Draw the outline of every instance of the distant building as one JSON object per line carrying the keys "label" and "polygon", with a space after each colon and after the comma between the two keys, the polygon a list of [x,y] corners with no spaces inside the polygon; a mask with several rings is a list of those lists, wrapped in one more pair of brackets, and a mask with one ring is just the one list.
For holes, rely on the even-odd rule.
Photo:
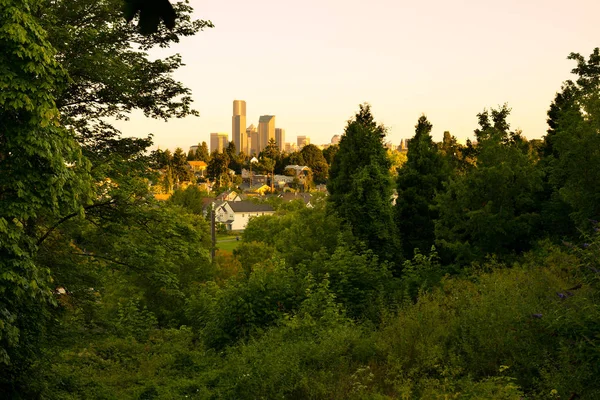
{"label": "distant building", "polygon": [[246,102],[242,100],[234,100],[233,103],[232,130],[232,140],[236,148],[236,153],[245,152],[247,151],[248,144],[247,141],[247,135],[245,131],[246,123]]}
{"label": "distant building", "polygon": [[190,146],[189,151],[190,152],[193,154],[195,154],[197,151],[199,147],[198,145],[192,145],[194,146]]}
{"label": "distant building", "polygon": [[307,136],[297,136],[297,144],[298,150],[300,150],[305,146],[309,144],[310,144],[310,138]]}
{"label": "distant building", "polygon": [[257,149],[256,154],[260,153],[267,145],[270,139],[275,139],[275,116],[271,115],[264,115],[259,117],[258,138],[258,142],[257,146],[252,145]]}
{"label": "distant building", "polygon": [[227,148],[228,144],[228,133],[211,133],[210,138],[210,151],[212,152],[217,151],[221,153]]}
{"label": "distant building", "polygon": [[297,151],[297,147],[296,143],[291,143],[287,142],[289,143],[285,143],[284,151],[287,153],[291,153]]}
{"label": "distant building", "polygon": [[335,145],[339,144],[341,138],[340,135],[334,135],[331,140],[331,145]]}
{"label": "distant building", "polygon": [[275,131],[275,140],[277,144],[280,151],[280,152],[284,152],[285,150],[285,129],[280,128],[276,128]]}
{"label": "distant building", "polygon": [[409,151],[408,150],[408,139],[401,139],[400,145],[398,147],[398,151],[405,152]]}
{"label": "distant building", "polygon": [[258,154],[257,147],[258,149],[258,132],[256,128],[252,123],[246,130],[247,138],[247,149],[246,151],[248,155],[257,154]]}

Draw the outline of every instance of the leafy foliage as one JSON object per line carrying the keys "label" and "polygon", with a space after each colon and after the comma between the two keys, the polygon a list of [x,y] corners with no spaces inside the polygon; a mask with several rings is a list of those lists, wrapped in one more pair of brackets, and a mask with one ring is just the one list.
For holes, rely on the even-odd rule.
{"label": "leafy foliage", "polygon": [[35,357],[35,345],[43,328],[45,304],[52,302],[50,271],[37,265],[35,261],[39,237],[43,235],[46,222],[65,212],[81,213],[91,194],[87,163],[72,136],[59,126],[59,115],[55,105],[54,90],[66,83],[66,75],[54,58],[55,53],[38,21],[31,15],[38,7],[38,2],[3,0],[0,4],[0,46],[3,50],[0,56],[0,161],[0,380],[0,391],[11,395],[19,384],[20,375]]}

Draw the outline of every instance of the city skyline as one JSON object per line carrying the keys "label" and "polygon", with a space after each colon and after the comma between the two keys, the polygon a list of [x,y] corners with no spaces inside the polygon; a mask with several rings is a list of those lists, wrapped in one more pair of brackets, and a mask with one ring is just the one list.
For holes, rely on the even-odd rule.
{"label": "city skyline", "polygon": [[[389,128],[387,139],[396,145],[401,139],[413,137],[416,120],[424,112],[433,125],[433,139],[440,141],[445,130],[461,139],[472,137],[477,125],[477,112],[507,103],[513,110],[509,120],[512,129],[521,128],[527,138],[541,138],[546,132],[546,113],[554,96],[576,64],[566,58],[570,52],[578,52],[586,56],[596,47],[598,3],[581,0],[570,2],[532,0],[525,3],[513,0],[500,3],[466,0],[459,6],[445,2],[411,3],[375,0],[367,6],[356,1],[307,1],[299,5],[284,4],[273,0],[258,0],[250,4],[237,4],[235,14],[227,4],[214,1],[194,1],[194,17],[212,20],[216,26],[169,48],[150,51],[154,58],[180,53],[185,64],[174,76],[192,91],[193,107],[200,112],[200,117],[191,117],[164,122],[146,119],[141,112],[132,114],[130,120],[116,123],[125,136],[144,136],[153,132],[156,145],[166,148],[208,140],[208,132],[228,131],[232,99],[243,99],[252,106],[246,122],[257,124],[259,115],[275,115],[290,138],[300,135],[310,136],[313,143],[327,143],[333,135],[340,135],[360,103],[370,102],[376,120]],[[240,67],[239,59],[254,59],[258,43],[276,51],[260,53],[261,63],[247,62]],[[263,20],[268,17],[271,24],[247,24],[248,20]],[[240,37],[248,45],[240,46]],[[311,21],[310,28],[302,21]]]}

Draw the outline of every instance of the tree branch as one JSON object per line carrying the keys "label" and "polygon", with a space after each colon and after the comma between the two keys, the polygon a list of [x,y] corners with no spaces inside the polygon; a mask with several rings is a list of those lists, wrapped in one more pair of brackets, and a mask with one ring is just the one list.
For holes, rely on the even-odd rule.
{"label": "tree branch", "polygon": [[[50,228],[46,232],[36,243],[37,246],[41,245],[54,230],[63,223],[67,221],[72,218],[73,218],[80,214],[78,212],[74,212],[63,217],[59,220]],[[89,206],[84,207],[84,210],[88,210],[99,207],[104,206],[110,205],[115,203],[114,199],[105,202],[93,204]]]}

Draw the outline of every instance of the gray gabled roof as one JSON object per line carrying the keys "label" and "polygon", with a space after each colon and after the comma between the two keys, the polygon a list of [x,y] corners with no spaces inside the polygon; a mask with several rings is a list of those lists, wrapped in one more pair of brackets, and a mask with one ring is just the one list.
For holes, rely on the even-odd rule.
{"label": "gray gabled roof", "polygon": [[227,202],[231,208],[235,212],[273,212],[274,210],[270,205],[266,204],[256,204],[252,202],[248,201],[243,201],[231,202]]}

